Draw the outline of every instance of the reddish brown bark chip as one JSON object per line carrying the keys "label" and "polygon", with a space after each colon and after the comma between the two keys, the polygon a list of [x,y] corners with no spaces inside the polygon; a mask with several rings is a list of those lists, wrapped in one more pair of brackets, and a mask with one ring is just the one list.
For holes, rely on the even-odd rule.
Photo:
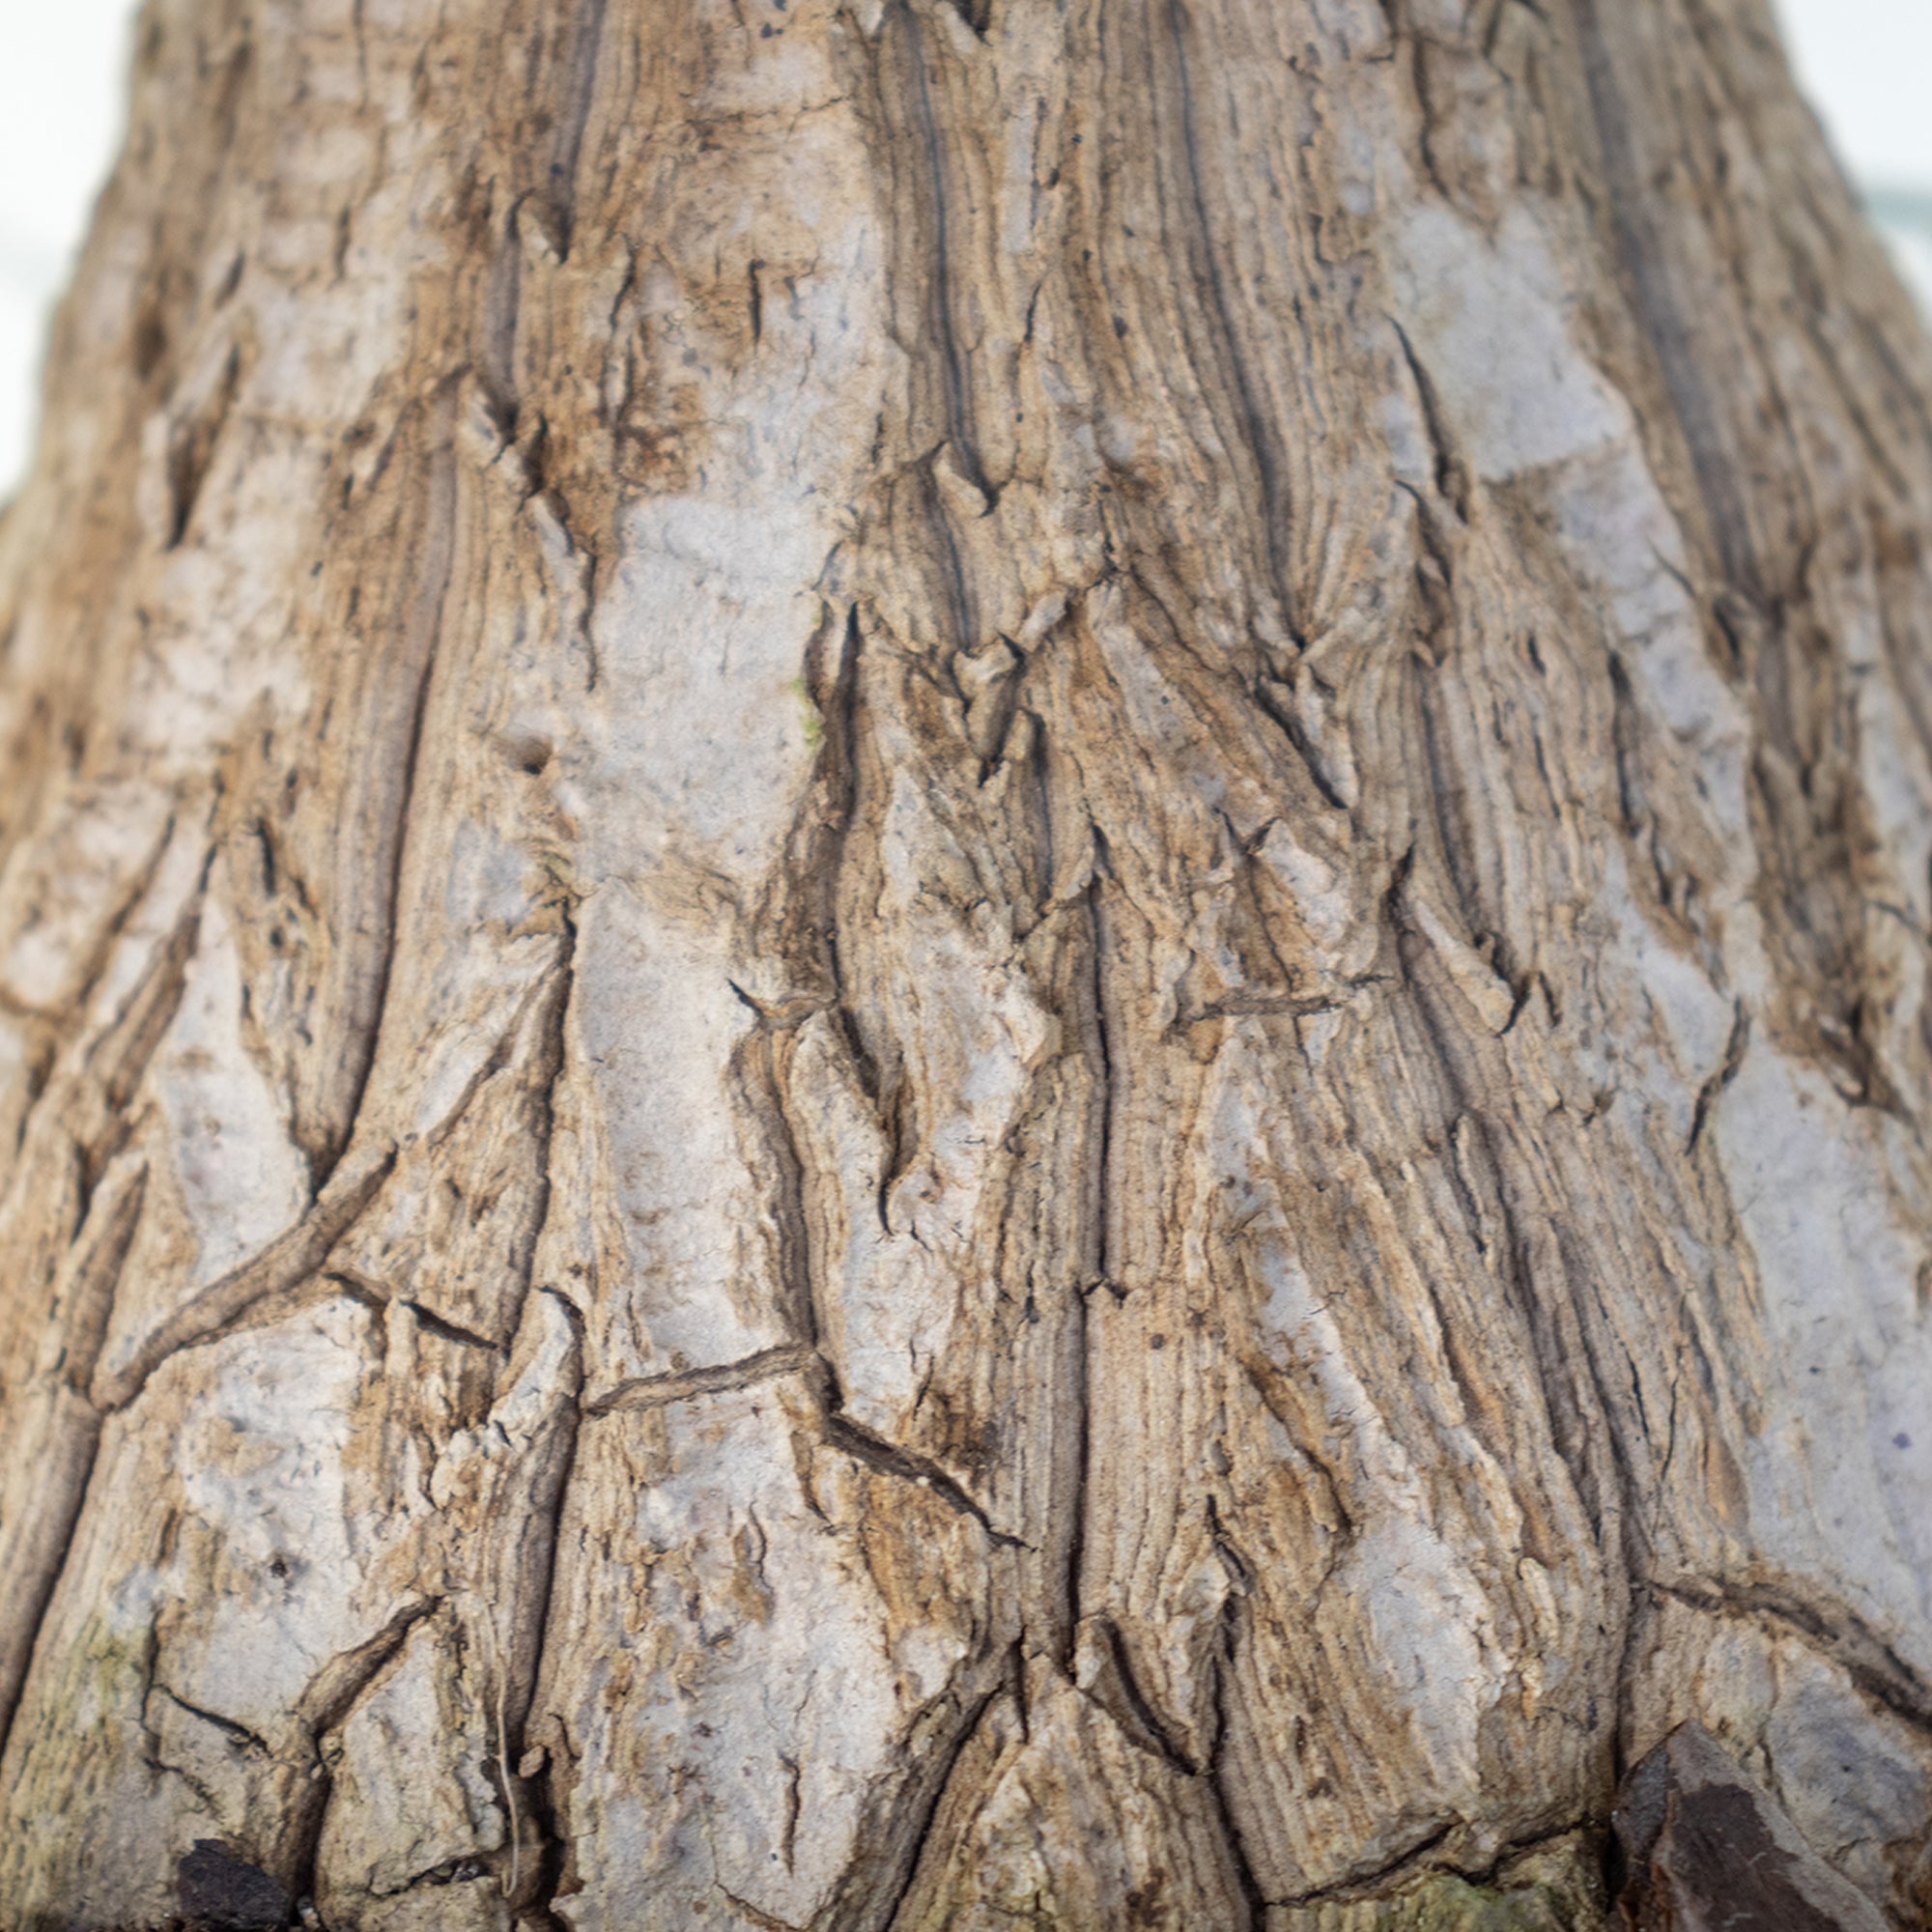
{"label": "reddish brown bark chip", "polygon": [[209,1928],[209,1932],[274,1932],[288,1923],[291,1902],[289,1893],[273,1877],[237,1857],[216,1840],[201,1839],[178,1861],[177,1880],[181,1910],[192,1926]]}
{"label": "reddish brown bark chip", "polygon": [[1686,1722],[1642,1759],[1624,1780],[1614,1823],[1630,1874],[1618,1903],[1618,1923],[1632,1932],[1885,1932],[1886,1920],[1867,1898],[1816,1856],[1779,1807],[1700,1725]]}

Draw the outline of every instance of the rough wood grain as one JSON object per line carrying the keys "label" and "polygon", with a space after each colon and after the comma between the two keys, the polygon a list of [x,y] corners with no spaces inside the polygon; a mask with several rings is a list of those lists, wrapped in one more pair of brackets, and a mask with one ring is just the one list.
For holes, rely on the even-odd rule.
{"label": "rough wood grain", "polygon": [[950,1932],[1594,1927],[1618,1777],[1685,1720],[1705,1726],[1899,1928],[1932,1916],[1932,355],[1787,77],[1762,0],[148,0],[128,143],[57,327],[38,465],[0,526],[0,1924],[18,1932],[163,1925],[204,1842],[335,1932]]}

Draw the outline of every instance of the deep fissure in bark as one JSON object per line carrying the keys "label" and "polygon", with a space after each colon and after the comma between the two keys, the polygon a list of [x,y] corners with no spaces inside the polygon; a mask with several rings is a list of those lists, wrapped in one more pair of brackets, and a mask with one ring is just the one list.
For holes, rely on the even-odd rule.
{"label": "deep fissure in bark", "polygon": [[1631,1767],[1733,1764],[1900,1929],[1932,1912],[1932,1445],[1925,1436],[1932,1011],[1932,356],[1789,85],[1757,0],[1372,5],[689,0],[261,14],[251,0],[149,0],[128,146],[56,336],[43,455],[0,531],[0,1918],[82,1932],[168,1918],[182,1869],[286,1886],[327,1924],[416,1932],[427,1910],[485,1932],[990,1932],[993,1927],[1594,1926],[1623,1879],[1605,1827]]}

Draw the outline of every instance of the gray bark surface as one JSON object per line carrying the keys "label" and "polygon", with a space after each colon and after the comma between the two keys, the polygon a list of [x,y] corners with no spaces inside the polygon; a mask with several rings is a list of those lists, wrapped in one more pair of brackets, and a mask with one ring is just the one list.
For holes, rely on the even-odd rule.
{"label": "gray bark surface", "polygon": [[1757,0],[148,0],[128,142],[56,330],[42,447],[0,549],[0,1927],[130,1932],[258,1877],[329,1932],[1117,1932],[1598,1927],[1617,1781],[1682,1723],[1702,1725],[1820,1857],[1901,1929],[1932,1918],[1932,355],[1793,86]]}

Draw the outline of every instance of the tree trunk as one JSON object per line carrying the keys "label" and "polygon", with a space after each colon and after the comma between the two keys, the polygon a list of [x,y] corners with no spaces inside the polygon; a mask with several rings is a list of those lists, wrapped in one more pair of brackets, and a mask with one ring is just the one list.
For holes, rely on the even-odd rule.
{"label": "tree trunk", "polygon": [[1758,0],[148,0],[129,139],[57,331],[40,459],[0,531],[0,1133],[14,1153],[0,1234],[0,1922],[9,1930],[293,1922],[338,1931],[1309,1932],[1601,1925],[1616,1783],[1672,1727],[1694,1719],[1899,1927],[1932,1914],[1932,354],[1792,87]]}

